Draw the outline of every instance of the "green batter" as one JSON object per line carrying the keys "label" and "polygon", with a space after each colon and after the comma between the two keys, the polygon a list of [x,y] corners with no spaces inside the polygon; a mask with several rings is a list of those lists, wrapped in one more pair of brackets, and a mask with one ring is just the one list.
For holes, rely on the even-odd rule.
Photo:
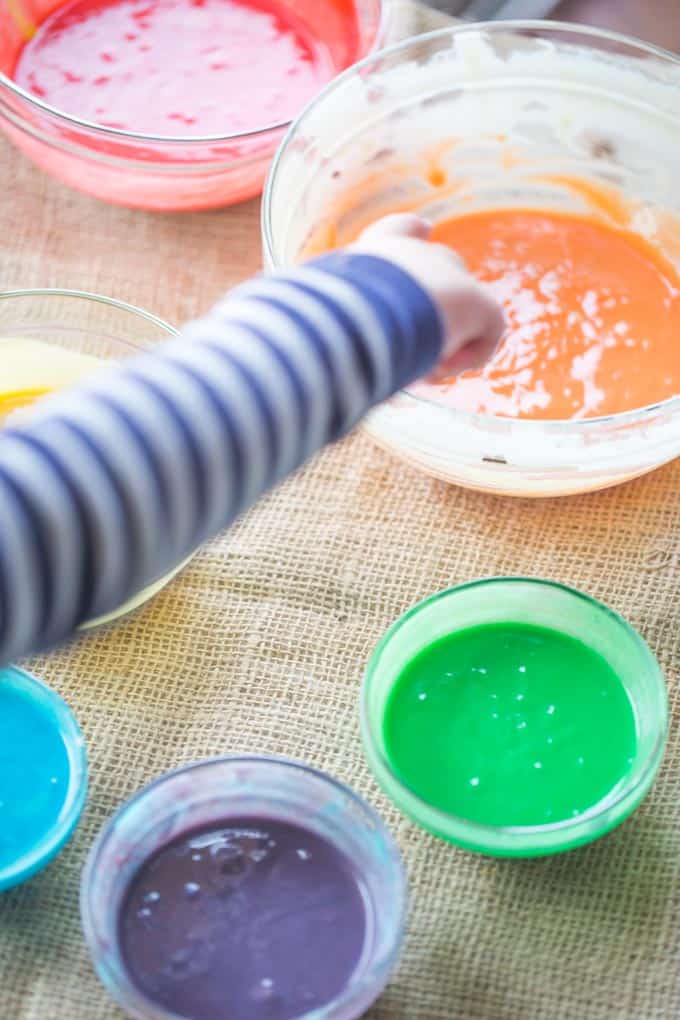
{"label": "green batter", "polygon": [[533,825],[555,822],[581,814],[611,791],[626,774],[636,751],[636,723],[629,698],[617,675],[598,653],[574,638],[554,630],[525,624],[501,623],[478,626],[450,634],[425,647],[401,672],[389,697],[383,720],[385,748],[393,770],[410,789],[431,805],[449,813],[480,823],[494,825]]}

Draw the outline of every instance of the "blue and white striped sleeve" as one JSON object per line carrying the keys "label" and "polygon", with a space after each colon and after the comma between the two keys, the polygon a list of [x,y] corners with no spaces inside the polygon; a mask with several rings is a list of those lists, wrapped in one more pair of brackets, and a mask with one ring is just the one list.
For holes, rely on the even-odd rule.
{"label": "blue and white striped sleeve", "polygon": [[89,383],[43,402],[27,424],[0,431],[0,663],[61,641],[83,622],[109,612],[183,560],[194,548],[229,524],[267,490],[324,445],[347,433],[370,408],[429,370],[439,358],[443,336],[438,310],[424,290],[406,273],[389,262],[366,254],[326,256],[291,272],[259,277],[237,288],[204,317],[189,324],[180,337],[94,377]]}

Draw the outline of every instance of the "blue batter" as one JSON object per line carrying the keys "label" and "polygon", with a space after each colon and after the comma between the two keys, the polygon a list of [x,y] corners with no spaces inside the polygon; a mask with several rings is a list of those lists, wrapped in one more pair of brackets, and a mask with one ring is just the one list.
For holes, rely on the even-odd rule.
{"label": "blue batter", "polygon": [[51,711],[28,693],[13,686],[11,673],[0,673],[0,870],[9,867],[34,848],[53,829],[65,802],[69,786],[70,768],[66,747]]}

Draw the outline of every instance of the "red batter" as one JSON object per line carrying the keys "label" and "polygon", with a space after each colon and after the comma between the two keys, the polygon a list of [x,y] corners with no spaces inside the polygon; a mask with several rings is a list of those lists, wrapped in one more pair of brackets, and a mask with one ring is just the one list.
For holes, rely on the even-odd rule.
{"label": "red batter", "polygon": [[[53,11],[20,53],[13,76],[17,83],[59,110],[108,127],[167,136],[227,135],[256,129],[290,120],[337,70],[328,47],[313,36],[284,3],[254,0],[75,0]],[[337,18],[337,6],[330,4]]]}

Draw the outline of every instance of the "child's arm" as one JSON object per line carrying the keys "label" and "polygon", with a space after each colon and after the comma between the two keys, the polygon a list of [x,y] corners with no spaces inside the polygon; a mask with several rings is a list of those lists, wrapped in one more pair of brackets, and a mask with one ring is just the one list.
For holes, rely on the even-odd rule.
{"label": "child's arm", "polygon": [[188,325],[178,339],[128,361],[75,390],[45,402],[25,426],[0,432],[0,663],[62,640],[84,621],[109,612],[178,563],[199,544],[229,524],[267,489],[326,444],[349,431],[367,410],[413,380],[433,370],[443,356],[459,368],[491,351],[498,338],[503,318],[485,293],[463,273],[453,253],[419,239],[421,224],[409,217],[387,223],[384,232],[368,234],[354,251],[327,256],[298,269],[254,280],[236,289],[207,316]]}

